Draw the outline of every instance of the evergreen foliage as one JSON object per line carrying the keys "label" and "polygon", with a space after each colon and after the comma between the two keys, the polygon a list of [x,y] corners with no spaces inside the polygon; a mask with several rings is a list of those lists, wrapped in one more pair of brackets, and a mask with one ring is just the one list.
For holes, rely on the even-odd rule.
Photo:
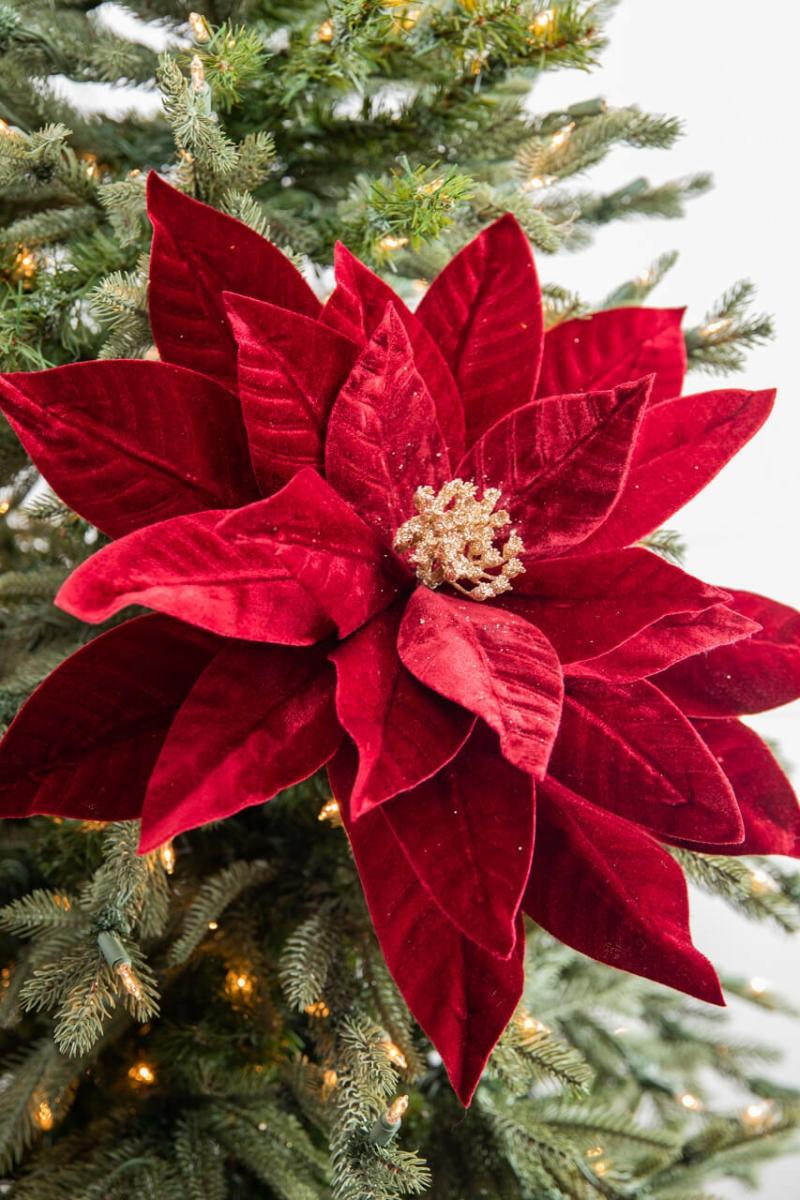
{"label": "evergreen foliage", "polygon": [[[800,1093],[769,1081],[770,1052],[729,1039],[722,1018],[667,990],[604,968],[531,929],[525,1003],[501,1040],[468,1116],[456,1103],[437,1056],[411,1019],[377,948],[342,828],[318,815],[327,795],[315,779],[216,827],[184,835],[174,848],[138,858],[136,826],[40,818],[4,826],[0,859],[0,1165],[13,1200],[130,1199],[389,1200],[423,1194],[442,1200],[496,1195],[504,1200],[711,1200],[707,1188],[724,1175],[751,1181],[760,1162],[784,1151],[800,1119]],[[585,0],[385,0],[249,0],[207,5],[199,15],[174,0],[129,0],[127,12],[150,23],[148,40],[123,37],[104,6],[23,0],[0,4],[0,353],[4,369],[33,369],[89,357],[143,357],[152,352],[147,310],[146,172],[154,167],[183,189],[271,236],[323,289],[335,239],[342,238],[413,301],[436,270],[488,220],[514,211],[550,273],[558,267],[543,256],[583,245],[604,224],[637,216],[677,217],[710,179],[626,182],[609,195],[590,190],[590,170],[619,144],[667,149],[681,131],[671,117],[594,101],[534,116],[527,97],[542,71],[592,67],[602,47],[608,3]],[[4,424],[0,431],[0,723],[7,723],[41,677],[95,632],[55,609],[51,599],[68,571],[104,540],[49,492]],[[800,877],[777,865],[675,851],[688,875],[747,914],[792,931],[800,921]],[[752,285],[739,283],[686,338],[690,366],[728,372],[772,329],[768,318],[749,316]],[[159,88],[158,115],[90,116],[53,86],[59,78]],[[549,325],[604,307],[642,303],[675,260],[668,254],[594,303],[545,282]],[[375,1131],[400,1093],[411,1097],[401,1134],[388,1141]],[[734,978],[727,990],[765,1010],[783,1007],[769,991]],[[672,560],[683,552],[676,534],[664,529],[647,543]],[[739,1089],[741,1112],[717,1107],[719,1080]]]}

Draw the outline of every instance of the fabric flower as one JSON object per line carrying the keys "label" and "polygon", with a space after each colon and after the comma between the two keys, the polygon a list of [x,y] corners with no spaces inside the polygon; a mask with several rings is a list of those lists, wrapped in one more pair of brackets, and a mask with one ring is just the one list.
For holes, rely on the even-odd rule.
{"label": "fabric flower", "polygon": [[247,228],[150,176],[151,324],[162,361],[102,361],[7,376],[0,383],[3,409],[41,471],[66,503],[115,539],[76,570],[58,596],[63,609],[96,623],[133,604],[154,610],[102,634],[59,667],[29,699],[0,746],[0,812],[10,817],[43,813],[142,821],[142,852],[197,825],[263,801],[327,765],[385,958],[415,1017],[440,1051],[457,1093],[468,1104],[490,1051],[520,1001],[525,913],[578,951],[719,1004],[722,994],[712,966],[691,944],[685,881],[665,842],[724,853],[797,853],[800,821],[791,788],[764,744],[737,717],[800,695],[800,617],[772,601],[706,585],[638,544],[710,481],[765,420],[774,393],[724,390],[681,398],[684,357],[679,310],[619,309],[545,331],[530,244],[512,217],[503,217],[467,246],[433,282],[416,313],[343,247],[336,248],[336,289],[323,306],[282,253]]}

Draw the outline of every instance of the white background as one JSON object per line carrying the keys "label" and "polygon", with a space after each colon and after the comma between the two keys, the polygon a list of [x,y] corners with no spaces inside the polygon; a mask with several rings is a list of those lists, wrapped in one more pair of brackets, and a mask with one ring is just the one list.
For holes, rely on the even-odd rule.
{"label": "white background", "polygon": [[[640,273],[664,250],[679,249],[681,259],[650,302],[667,306],[689,305],[688,320],[695,324],[723,290],[745,276],[759,285],[759,306],[777,317],[778,340],[750,354],[747,371],[729,380],[734,387],[779,387],[778,407],[769,424],[710,487],[671,522],[688,541],[687,569],[715,583],[744,587],[800,606],[798,538],[800,527],[800,338],[796,301],[799,258],[797,144],[797,48],[800,43],[800,4],[790,0],[624,0],[609,25],[610,44],[599,70],[586,75],[568,70],[544,77],[533,97],[538,112],[603,94],[612,105],[636,103],[646,110],[677,115],[686,121],[686,136],[676,149],[666,152],[620,149],[590,175],[592,185],[611,190],[644,173],[657,181],[699,171],[713,170],[717,187],[711,195],[691,203],[685,221],[640,220],[603,227],[593,248],[540,262],[542,278],[574,288],[586,299],[600,299],[617,284]],[[768,979],[775,991],[800,1002],[800,942],[737,918],[724,904],[698,895],[693,905],[695,941],[725,972]],[[787,1051],[781,1077],[800,1084],[800,1023],[736,1003],[729,1012],[734,1036],[769,1040]],[[799,705],[752,720],[757,729],[779,740],[785,757],[800,766]],[[763,1200],[788,1200],[799,1193],[800,1158],[794,1157],[768,1166],[757,1195]],[[119,112],[130,106],[131,91],[65,83],[63,90],[86,105]],[[130,28],[115,5],[104,5],[110,23],[122,34]],[[136,108],[153,110],[159,102],[155,93],[137,89]],[[689,378],[690,391],[708,390],[717,381],[698,374]],[[714,1196],[739,1197],[741,1190],[733,1184],[713,1187]],[[145,41],[139,25],[134,37]]]}
{"label": "white background", "polygon": [[[599,70],[585,76],[571,71],[544,77],[533,98],[537,112],[603,94],[611,104],[636,103],[648,111],[673,114],[685,119],[686,135],[674,150],[663,152],[620,149],[590,175],[591,184],[611,190],[644,173],[656,181],[711,169],[717,185],[710,195],[690,203],[684,221],[639,220],[603,227],[589,250],[540,263],[542,278],[574,288],[587,298],[600,298],[617,283],[635,276],[665,250],[679,249],[680,260],[649,302],[667,306],[689,304],[688,320],[697,323],[716,297],[735,280],[748,276],[759,285],[758,307],[776,315],[777,341],[750,354],[746,372],[729,380],[735,387],[779,387],[777,408],[769,423],[705,491],[670,522],[688,541],[687,569],[712,582],[759,591],[800,607],[800,332],[798,328],[797,273],[800,263],[797,206],[797,48],[800,43],[800,5],[786,0],[624,0],[609,24],[610,43]],[[765,977],[778,992],[800,1004],[800,942],[735,916],[723,903],[698,896],[693,903],[695,941],[720,967],[732,974]],[[736,1036],[765,1039],[786,1049],[781,1075],[787,1082],[800,1083],[800,1023],[737,1003],[729,1012]],[[779,741],[785,757],[800,768],[800,703],[753,719],[753,726]],[[800,1194],[800,1156],[769,1165],[757,1194],[763,1200],[787,1200]],[[713,377],[690,375],[687,390],[700,392],[716,385]],[[741,1196],[739,1186],[733,1183],[712,1187],[714,1196]]]}

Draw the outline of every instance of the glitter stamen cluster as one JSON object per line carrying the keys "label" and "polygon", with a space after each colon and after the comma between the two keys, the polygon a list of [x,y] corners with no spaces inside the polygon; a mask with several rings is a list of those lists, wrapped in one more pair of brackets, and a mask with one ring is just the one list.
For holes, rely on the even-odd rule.
{"label": "glitter stamen cluster", "polygon": [[395,551],[408,555],[408,560],[416,569],[417,578],[433,590],[446,583],[471,600],[484,601],[511,590],[513,578],[526,571],[518,556],[525,550],[522,540],[512,528],[501,547],[494,544],[499,532],[511,523],[507,510],[493,511],[502,494],[498,488],[487,488],[479,500],[475,482],[456,479],[445,483],[437,494],[431,486],[420,486],[413,496],[417,513],[397,530],[394,540]]}

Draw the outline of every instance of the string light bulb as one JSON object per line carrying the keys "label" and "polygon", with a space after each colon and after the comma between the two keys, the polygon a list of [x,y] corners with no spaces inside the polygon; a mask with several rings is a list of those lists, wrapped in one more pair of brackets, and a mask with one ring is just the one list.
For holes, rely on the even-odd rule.
{"label": "string light bulb", "polygon": [[774,1103],[770,1100],[766,1099],[749,1104],[742,1112],[740,1117],[742,1125],[751,1132],[760,1132],[770,1127],[774,1120],[775,1114]]}
{"label": "string light bulb", "polygon": [[526,1011],[521,1011],[517,1017],[517,1025],[522,1032],[529,1035],[538,1034],[549,1034],[551,1031],[549,1027],[531,1014]]}
{"label": "string light bulb", "polygon": [[552,8],[547,8],[538,13],[530,24],[529,28],[531,32],[539,37],[544,37],[550,32],[555,20],[555,14]]}
{"label": "string light bulb", "polygon": [[441,189],[445,182],[445,178],[441,176],[425,184],[421,184],[417,189],[417,197],[433,196]]}
{"label": "string light bulb", "polygon": [[338,1075],[335,1070],[330,1068],[323,1071],[322,1076],[322,1095],[323,1099],[327,1099],[335,1089],[338,1083]]}
{"label": "string light bulb", "polygon": [[755,867],[750,870],[750,882],[751,890],[754,895],[759,896],[779,891],[779,886],[774,879],[761,868]]}
{"label": "string light bulb", "polygon": [[371,1139],[374,1145],[383,1146],[389,1144],[400,1129],[403,1117],[408,1109],[409,1099],[408,1095],[399,1095],[373,1125],[371,1133]]}
{"label": "string light bulb", "polygon": [[701,1100],[695,1095],[689,1092],[684,1092],[677,1097],[678,1101],[686,1110],[694,1112],[699,1112],[703,1111],[704,1106]]}
{"label": "string light bulb", "polygon": [[31,284],[37,273],[37,260],[33,251],[21,244],[13,261],[10,274],[12,283],[20,283],[25,287]]}
{"label": "string light bulb", "polygon": [[318,814],[318,820],[321,822],[327,821],[332,825],[341,825],[341,816],[338,802],[331,796],[322,806]]}
{"label": "string light bulb", "polygon": [[205,71],[203,62],[199,55],[196,54],[192,57],[190,66],[191,82],[193,90],[197,92],[201,91],[206,87]]}
{"label": "string light bulb", "polygon": [[563,146],[569,139],[575,127],[575,122],[571,122],[564,126],[553,135],[551,139],[551,148],[557,149]]}
{"label": "string light bulb", "polygon": [[378,245],[380,249],[386,252],[393,252],[401,249],[407,245],[409,240],[407,237],[396,235],[387,234],[379,240]]}
{"label": "string light bulb", "polygon": [[130,957],[119,938],[112,931],[102,931],[97,935],[98,947],[109,965],[114,972],[123,988],[130,996],[137,1000],[142,998],[144,993],[142,985],[133,967]]}
{"label": "string light bulb", "polygon": [[330,1014],[330,1009],[324,1000],[320,999],[305,1006],[304,1011],[307,1015],[313,1018],[322,1019],[327,1018]]}
{"label": "string light bulb", "polygon": [[380,1043],[389,1061],[400,1070],[406,1070],[408,1066],[407,1059],[398,1045],[388,1038]]}
{"label": "string light bulb", "polygon": [[172,841],[167,841],[159,849],[159,858],[162,866],[167,873],[171,875],[174,871],[176,862],[176,855]]}
{"label": "string light bulb", "polygon": [[751,978],[748,982],[747,987],[747,991],[754,996],[763,996],[769,989],[769,982],[764,978],[756,976]]}
{"label": "string light bulb", "polygon": [[218,930],[219,926],[218,922],[214,920],[208,921],[208,930],[213,932]]}
{"label": "string light bulb", "polygon": [[234,1003],[248,1003],[253,997],[257,983],[254,978],[245,968],[237,967],[229,970],[226,975],[225,982],[225,991],[230,1000]]}
{"label": "string light bulb", "polygon": [[712,337],[722,332],[730,326],[731,322],[730,318],[719,318],[707,323],[701,327],[700,332],[703,337]]}
{"label": "string light bulb", "polygon": [[601,1158],[605,1152],[603,1146],[598,1145],[588,1148],[585,1153],[588,1160],[595,1160]]}
{"label": "string light bulb", "polygon": [[145,1061],[140,1061],[131,1066],[128,1072],[128,1076],[134,1083],[146,1086],[153,1086],[156,1082],[157,1077],[154,1069],[151,1064]]}
{"label": "string light bulb", "polygon": [[329,43],[333,40],[335,29],[333,20],[329,17],[320,25],[317,31],[317,41],[324,43]]}
{"label": "string light bulb", "polygon": [[46,1095],[41,1092],[35,1092],[32,1097],[32,1118],[37,1127],[44,1132],[51,1131],[55,1123],[55,1119],[53,1109]]}
{"label": "string light bulb", "polygon": [[206,19],[202,14],[195,12],[191,12],[188,17],[188,21],[195,39],[198,43],[205,43],[209,41],[211,37],[211,31],[208,23]]}

